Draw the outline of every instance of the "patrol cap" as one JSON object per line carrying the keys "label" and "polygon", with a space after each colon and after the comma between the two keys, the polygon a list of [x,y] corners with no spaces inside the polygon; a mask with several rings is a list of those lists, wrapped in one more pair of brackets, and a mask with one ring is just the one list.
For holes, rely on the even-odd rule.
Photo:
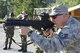
{"label": "patrol cap", "polygon": [[58,14],[64,14],[68,13],[68,9],[67,5],[62,3],[62,4],[57,5],[53,8],[52,9],[51,14],[50,12],[49,16],[54,16]]}

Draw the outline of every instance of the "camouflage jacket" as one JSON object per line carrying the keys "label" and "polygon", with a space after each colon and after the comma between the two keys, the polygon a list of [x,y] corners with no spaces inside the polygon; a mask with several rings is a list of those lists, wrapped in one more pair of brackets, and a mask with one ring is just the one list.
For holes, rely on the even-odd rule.
{"label": "camouflage jacket", "polygon": [[47,39],[44,37],[35,33],[36,32],[32,32],[31,37],[30,35],[31,40],[40,46],[40,48],[41,48],[47,53],[80,53],[80,22],[76,20],[76,19],[71,16],[70,16],[67,23],[65,24],[64,28],[58,30],[56,34],[50,39]]}
{"label": "camouflage jacket", "polygon": [[14,33],[14,29],[15,30],[14,26],[5,26],[5,24],[3,24],[3,27],[6,34],[11,34],[13,37]]}

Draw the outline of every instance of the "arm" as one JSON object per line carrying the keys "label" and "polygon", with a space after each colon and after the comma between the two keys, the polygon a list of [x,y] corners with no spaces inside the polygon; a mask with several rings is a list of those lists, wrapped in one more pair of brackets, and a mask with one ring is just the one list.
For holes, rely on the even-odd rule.
{"label": "arm", "polygon": [[[34,32],[31,34],[31,40],[39,45],[44,51],[49,52],[47,51],[55,52],[56,49],[60,51],[61,50],[65,48],[67,48],[71,46],[73,44],[79,39],[80,39],[80,32],[79,34],[80,30],[79,31],[80,28],[76,28],[74,29],[67,30],[65,33],[60,32],[59,34],[55,36],[50,39],[46,39],[46,38],[40,35],[39,35]],[[64,31],[64,30],[63,29],[63,31]],[[64,35],[64,36],[63,37],[63,35]]]}
{"label": "arm", "polygon": [[46,52],[53,52],[54,53],[54,52],[56,48],[56,46],[54,38],[52,36],[52,39],[48,39],[42,35],[40,35],[34,32],[32,32],[30,37],[33,42],[37,44],[40,48]]}
{"label": "arm", "polygon": [[19,14],[17,17],[17,19],[22,19],[22,14]]}

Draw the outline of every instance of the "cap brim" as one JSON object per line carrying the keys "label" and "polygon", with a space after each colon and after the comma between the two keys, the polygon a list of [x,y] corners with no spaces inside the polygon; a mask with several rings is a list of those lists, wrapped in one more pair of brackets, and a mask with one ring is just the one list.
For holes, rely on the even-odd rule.
{"label": "cap brim", "polygon": [[59,13],[53,13],[49,14],[49,16],[54,16],[58,14]]}

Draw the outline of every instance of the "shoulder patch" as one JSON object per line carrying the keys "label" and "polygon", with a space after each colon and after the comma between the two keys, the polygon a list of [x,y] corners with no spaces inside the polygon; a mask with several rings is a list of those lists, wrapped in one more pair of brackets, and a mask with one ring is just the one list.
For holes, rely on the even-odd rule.
{"label": "shoulder patch", "polygon": [[68,34],[63,34],[65,33],[60,32],[58,36],[59,36],[60,39],[67,39],[68,38]]}

